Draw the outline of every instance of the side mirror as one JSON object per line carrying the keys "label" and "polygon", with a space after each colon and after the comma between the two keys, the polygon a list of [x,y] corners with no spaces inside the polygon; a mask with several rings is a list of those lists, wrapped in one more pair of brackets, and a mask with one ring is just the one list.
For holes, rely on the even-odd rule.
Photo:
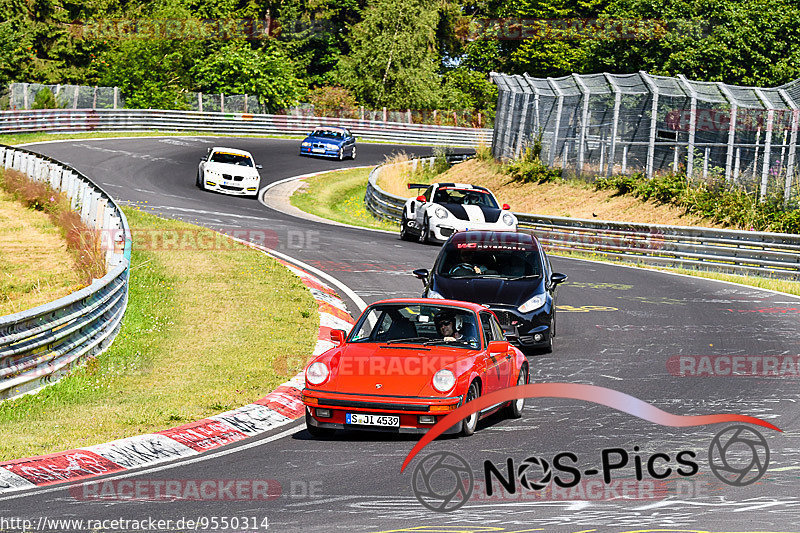
{"label": "side mirror", "polygon": [[413,271],[413,274],[425,283],[427,283],[427,279],[430,272],[426,269],[417,269]]}
{"label": "side mirror", "polygon": [[508,352],[510,346],[508,341],[490,341],[488,345],[488,352],[490,356],[497,355],[502,355]]}
{"label": "side mirror", "polygon": [[334,344],[338,346],[342,345],[345,341],[346,333],[344,330],[336,329],[332,329],[330,335],[331,340]]}
{"label": "side mirror", "polygon": [[263,169],[263,166],[259,164],[256,164],[255,167],[257,169]]}
{"label": "side mirror", "polygon": [[199,162],[201,163],[206,162],[206,158],[200,158]]}
{"label": "side mirror", "polygon": [[509,205],[507,204],[503,204],[502,206],[502,210],[506,210],[507,211],[511,209]]}
{"label": "side mirror", "polygon": [[568,279],[567,275],[560,273],[553,273],[550,279],[552,283],[556,285],[561,283],[567,280]]}
{"label": "side mirror", "polygon": [[426,198],[422,195],[421,195],[417,197],[416,200],[422,203],[424,203],[426,202]]}

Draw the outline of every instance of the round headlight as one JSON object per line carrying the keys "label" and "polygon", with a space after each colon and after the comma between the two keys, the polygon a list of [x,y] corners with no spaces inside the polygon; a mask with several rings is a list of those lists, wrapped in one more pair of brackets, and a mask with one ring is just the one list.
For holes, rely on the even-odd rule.
{"label": "round headlight", "polygon": [[504,216],[502,217],[503,221],[506,225],[511,226],[514,224],[514,217],[510,214],[507,213],[502,215]]}
{"label": "round headlight", "polygon": [[527,313],[540,308],[546,303],[546,299],[543,294],[539,294],[532,297],[532,298],[525,302],[518,308],[521,313]]}
{"label": "round headlight", "polygon": [[455,374],[450,370],[446,369],[442,369],[435,374],[433,378],[432,384],[435,389],[440,392],[446,392],[450,390],[455,386],[456,382]]}
{"label": "round headlight", "polygon": [[443,219],[447,218],[448,214],[448,212],[445,208],[441,207],[437,207],[435,211],[436,216],[439,218]]}
{"label": "round headlight", "polygon": [[323,362],[313,362],[308,368],[306,372],[306,381],[313,385],[318,385],[324,382],[328,378],[329,372],[328,368]]}
{"label": "round headlight", "polygon": [[300,144],[305,147],[311,146],[312,143],[307,141],[305,141]]}
{"label": "round headlight", "polygon": [[332,144],[328,144],[327,146],[326,144],[326,149],[331,150],[338,150],[339,148],[339,146]]}

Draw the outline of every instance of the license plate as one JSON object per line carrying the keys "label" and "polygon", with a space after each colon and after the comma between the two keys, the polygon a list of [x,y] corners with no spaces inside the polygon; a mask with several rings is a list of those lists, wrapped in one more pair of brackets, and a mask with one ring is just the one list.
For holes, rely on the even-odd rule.
{"label": "license plate", "polygon": [[363,425],[389,427],[399,427],[400,423],[399,416],[374,415],[368,414],[360,414],[346,413],[346,424],[357,425]]}
{"label": "license plate", "polygon": [[312,152],[315,153],[325,153],[325,149],[323,148],[312,148]]}

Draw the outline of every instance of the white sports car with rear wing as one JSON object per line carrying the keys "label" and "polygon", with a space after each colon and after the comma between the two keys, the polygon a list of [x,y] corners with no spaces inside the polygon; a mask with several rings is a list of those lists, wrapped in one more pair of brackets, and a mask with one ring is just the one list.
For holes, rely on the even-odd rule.
{"label": "white sports car with rear wing", "polygon": [[501,207],[492,193],[484,187],[457,183],[435,183],[430,185],[418,184],[408,184],[409,189],[426,189],[419,196],[410,198],[404,205],[401,222],[401,238],[405,240],[417,239],[422,243],[431,242],[445,242],[454,232],[470,230],[501,231],[517,231],[518,220],[510,211],[510,207],[504,203]]}

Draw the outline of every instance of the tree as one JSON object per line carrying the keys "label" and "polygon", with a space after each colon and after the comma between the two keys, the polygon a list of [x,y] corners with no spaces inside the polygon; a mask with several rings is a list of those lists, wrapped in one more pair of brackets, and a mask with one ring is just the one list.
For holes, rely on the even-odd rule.
{"label": "tree", "polygon": [[295,76],[292,62],[282,51],[279,45],[274,40],[270,40],[260,49],[253,49],[250,44],[240,41],[233,41],[225,45],[216,53],[205,59],[198,61],[192,69],[192,76],[199,90],[210,92],[220,92],[230,94],[244,94],[257,95],[260,101],[272,111],[295,104],[300,96],[305,93],[305,83]]}
{"label": "tree", "polygon": [[342,57],[339,66],[339,78],[342,84],[356,94],[358,100],[377,107],[429,109],[436,107],[439,99],[438,90],[440,79],[437,73],[440,65],[440,57],[436,37],[439,18],[438,11],[431,8],[430,3],[423,0],[376,0],[364,13],[364,20],[352,27],[350,36],[352,51],[349,56]]}

